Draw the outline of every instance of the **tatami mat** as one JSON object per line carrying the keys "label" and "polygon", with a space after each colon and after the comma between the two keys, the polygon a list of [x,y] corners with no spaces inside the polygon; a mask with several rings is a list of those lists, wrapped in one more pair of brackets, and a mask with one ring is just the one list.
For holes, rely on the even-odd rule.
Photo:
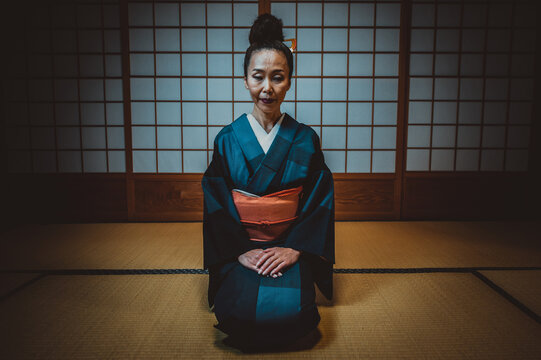
{"label": "tatami mat", "polygon": [[496,266],[541,266],[541,245],[539,241],[539,224],[532,222],[496,222],[421,221],[417,222],[344,222],[336,223],[336,246],[337,268],[396,268],[419,267],[473,267]]}
{"label": "tatami mat", "polygon": [[541,270],[534,270],[524,271],[520,270],[510,271],[481,271],[479,272],[500,287],[512,296],[538,315],[541,316]]}
{"label": "tatami mat", "polygon": [[[538,240],[539,226],[532,222],[336,222],[336,268],[389,268],[434,267],[532,266],[541,266],[541,247]],[[0,258],[0,269],[153,269],[202,268],[202,222],[190,223],[132,223],[35,225],[14,229],[2,235]]]}
{"label": "tatami mat", "polygon": [[33,358],[46,359],[157,359],[216,359],[243,358],[334,359],[346,358],[397,359],[537,359],[541,358],[541,326],[471,274],[335,274],[336,299],[333,306],[320,306],[322,339],[313,349],[289,353],[246,355],[220,344],[224,334],[213,328],[214,316],[206,307],[206,288],[208,279],[207,275],[155,275],[47,276],[0,303],[1,359]]}
{"label": "tatami mat", "polygon": [[0,273],[0,299],[3,297],[8,295],[12,292],[26,285],[28,285],[34,280],[38,279],[42,275],[29,273],[30,274],[20,273]]}
{"label": "tatami mat", "polygon": [[67,224],[33,225],[15,229],[3,234],[2,241],[4,251],[0,252],[0,266],[4,269],[97,269],[202,268],[202,223],[107,223],[105,224]]}

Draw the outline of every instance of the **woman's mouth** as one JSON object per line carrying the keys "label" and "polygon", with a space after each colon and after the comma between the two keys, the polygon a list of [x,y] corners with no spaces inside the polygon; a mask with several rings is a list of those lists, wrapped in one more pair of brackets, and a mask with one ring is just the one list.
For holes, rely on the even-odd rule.
{"label": "woman's mouth", "polygon": [[270,104],[275,100],[273,99],[269,99],[261,98],[260,100],[265,104]]}

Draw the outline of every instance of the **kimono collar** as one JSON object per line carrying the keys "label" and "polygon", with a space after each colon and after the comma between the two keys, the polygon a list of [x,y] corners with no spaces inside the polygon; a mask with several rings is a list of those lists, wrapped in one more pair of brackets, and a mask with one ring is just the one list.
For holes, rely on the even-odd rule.
{"label": "kimono collar", "polygon": [[275,139],[266,154],[261,147],[252,129],[246,114],[242,115],[231,124],[235,135],[245,157],[254,171],[248,182],[248,191],[258,194],[264,192],[268,186],[286,158],[297,130],[299,123],[285,113],[284,117]]}

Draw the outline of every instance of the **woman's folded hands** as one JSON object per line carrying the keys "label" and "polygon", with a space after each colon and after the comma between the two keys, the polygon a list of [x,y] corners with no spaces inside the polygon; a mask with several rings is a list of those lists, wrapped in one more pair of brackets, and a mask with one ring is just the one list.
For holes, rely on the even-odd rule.
{"label": "woman's folded hands", "polygon": [[291,248],[273,247],[274,248],[262,249],[256,249],[245,252],[238,257],[238,261],[245,267],[257,272],[261,275],[275,277],[282,276],[282,271],[295,264],[299,259],[301,252]]}

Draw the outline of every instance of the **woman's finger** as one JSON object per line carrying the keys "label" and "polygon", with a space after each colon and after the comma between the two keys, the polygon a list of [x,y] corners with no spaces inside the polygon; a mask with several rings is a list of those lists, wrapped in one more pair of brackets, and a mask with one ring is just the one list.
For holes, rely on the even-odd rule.
{"label": "woman's finger", "polygon": [[274,255],[271,253],[267,253],[265,254],[264,254],[258,259],[256,263],[256,267],[259,267],[270,257]]}
{"label": "woman's finger", "polygon": [[276,256],[274,255],[273,255],[269,257],[264,263],[259,266],[259,274],[262,274],[268,267],[272,262],[276,260]]}
{"label": "woman's finger", "polygon": [[282,276],[282,273],[278,271],[286,266],[286,265],[285,261],[280,261],[269,274],[269,276],[271,276],[275,278]]}
{"label": "woman's finger", "polygon": [[272,256],[267,259],[264,263],[259,266],[259,274],[262,274],[268,267],[276,258],[273,254]]}
{"label": "woman's finger", "polygon": [[262,264],[270,257],[274,255],[274,253],[268,252],[266,253],[264,253],[259,259],[256,264],[256,267],[258,267]]}
{"label": "woman's finger", "polygon": [[280,271],[280,270],[284,268],[287,264],[285,261],[283,261],[271,271],[270,275],[278,274],[276,275],[280,276],[282,275]]}
{"label": "woman's finger", "polygon": [[242,265],[246,266],[245,267],[256,272],[258,272],[258,270],[255,266],[255,265],[251,263],[247,263]]}
{"label": "woman's finger", "polygon": [[270,263],[268,267],[262,273],[262,275],[268,275],[266,274],[273,275],[271,272],[284,260],[279,259],[275,259],[272,263]]}
{"label": "woman's finger", "polygon": [[283,260],[278,259],[274,259],[273,261],[269,263],[265,270],[262,271],[261,275],[264,276],[271,276],[271,274],[270,272]]}

